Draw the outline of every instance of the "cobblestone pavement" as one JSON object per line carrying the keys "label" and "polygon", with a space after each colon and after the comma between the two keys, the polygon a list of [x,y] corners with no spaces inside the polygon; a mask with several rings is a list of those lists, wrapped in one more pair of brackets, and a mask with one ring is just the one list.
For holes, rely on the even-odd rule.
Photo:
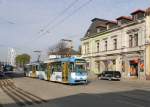
{"label": "cobblestone pavement", "polygon": [[83,106],[90,107],[101,107],[99,106],[106,107],[114,106],[119,107],[150,107],[150,81],[115,81],[99,80],[95,77],[89,78],[89,84],[85,85],[75,85],[73,86],[57,83],[31,78],[20,76],[16,76],[14,77],[13,76],[9,77],[0,79],[0,107],[42,107],[40,106],[47,107],[85,107]]}

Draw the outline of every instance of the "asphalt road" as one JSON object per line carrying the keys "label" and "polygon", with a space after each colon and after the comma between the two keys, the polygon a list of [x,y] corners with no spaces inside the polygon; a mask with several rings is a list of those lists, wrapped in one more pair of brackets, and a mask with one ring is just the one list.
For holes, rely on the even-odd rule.
{"label": "asphalt road", "polygon": [[114,81],[98,80],[95,78],[90,78],[90,83],[87,85],[78,85],[72,86],[46,81],[31,78],[23,77],[23,75],[10,75],[8,76],[0,79],[0,107],[53,107],[112,107],[150,107],[150,82],[148,81]]}

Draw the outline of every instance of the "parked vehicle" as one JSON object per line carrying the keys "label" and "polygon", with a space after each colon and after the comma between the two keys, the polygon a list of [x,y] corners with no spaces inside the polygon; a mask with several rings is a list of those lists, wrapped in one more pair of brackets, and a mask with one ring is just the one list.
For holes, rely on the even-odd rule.
{"label": "parked vehicle", "polygon": [[3,77],[5,75],[3,71],[0,71],[0,77]]}
{"label": "parked vehicle", "polygon": [[103,71],[102,73],[98,75],[98,78],[101,79],[114,80],[120,80],[121,78],[121,73],[118,71]]}
{"label": "parked vehicle", "polygon": [[4,68],[4,70],[3,70],[5,74],[9,74],[13,73],[13,71],[14,67],[11,65],[5,65]]}

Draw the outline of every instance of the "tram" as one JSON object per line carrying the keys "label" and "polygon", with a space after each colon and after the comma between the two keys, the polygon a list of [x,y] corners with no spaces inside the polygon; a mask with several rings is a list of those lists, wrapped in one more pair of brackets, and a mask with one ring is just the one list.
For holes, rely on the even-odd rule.
{"label": "tram", "polygon": [[25,75],[29,77],[37,78],[41,78],[38,76],[42,74],[40,73],[44,73],[42,72],[44,71],[46,67],[45,68],[44,63],[40,62],[35,62],[33,63],[27,64],[26,66]]}
{"label": "tram", "polygon": [[42,63],[37,63],[27,64],[27,69],[26,76],[33,77],[34,77],[45,80],[50,81],[58,82],[63,83],[72,84],[87,83],[88,74],[86,70],[86,62],[85,60],[81,58],[72,57],[70,58],[61,58],[49,60]]}
{"label": "tram", "polygon": [[86,70],[86,61],[84,59],[73,57],[69,58],[62,58],[51,60],[49,64],[48,64],[50,72],[49,75],[50,73],[50,81],[54,81],[64,83],[72,84],[83,83],[87,83],[87,80],[88,74]]}

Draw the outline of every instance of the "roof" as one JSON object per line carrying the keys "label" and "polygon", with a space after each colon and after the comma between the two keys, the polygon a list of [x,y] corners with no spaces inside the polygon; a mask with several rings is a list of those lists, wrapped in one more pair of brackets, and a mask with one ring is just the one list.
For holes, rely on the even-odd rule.
{"label": "roof", "polygon": [[117,20],[124,19],[131,20],[133,19],[129,16],[121,16],[116,19]]}
{"label": "roof", "polygon": [[97,20],[99,21],[108,22],[109,20],[102,19],[98,18],[93,18],[91,21],[93,22]]}
{"label": "roof", "polygon": [[95,28],[101,27],[101,29],[106,29],[107,28],[106,23],[110,21],[108,20],[103,19],[95,18],[91,20],[92,22],[87,31],[84,37],[87,37],[92,36],[92,35],[97,33],[97,29]]}
{"label": "roof", "polygon": [[140,9],[138,9],[134,11],[130,14],[133,15],[140,12],[145,13],[145,11]]}
{"label": "roof", "polygon": [[111,20],[105,24],[111,24],[109,23],[113,24],[117,24],[117,22],[115,21],[111,21]]}

